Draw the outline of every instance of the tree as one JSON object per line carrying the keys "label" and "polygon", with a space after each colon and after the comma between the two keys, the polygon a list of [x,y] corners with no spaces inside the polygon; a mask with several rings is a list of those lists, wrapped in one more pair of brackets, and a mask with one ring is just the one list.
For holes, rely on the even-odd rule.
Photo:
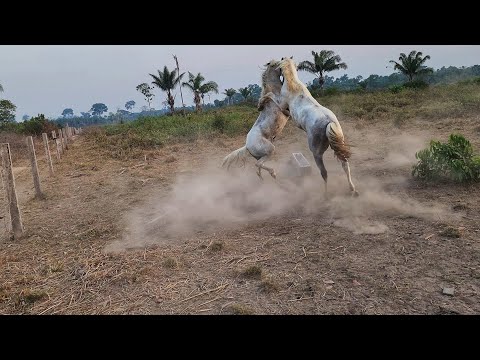
{"label": "tree", "polygon": [[301,70],[309,72],[317,76],[318,78],[320,88],[322,89],[325,81],[324,74],[326,72],[330,72],[336,70],[343,69],[347,69],[346,63],[342,62],[340,55],[335,55],[335,52],[331,50],[322,50],[318,53],[312,50],[312,54],[314,58],[314,62],[307,61],[303,61],[298,64],[298,70]]}
{"label": "tree", "polygon": [[194,96],[194,101],[197,112],[202,110],[202,107],[199,101],[203,100],[205,94],[212,91],[218,93],[218,86],[215,82],[211,81],[206,83],[203,83],[205,79],[199,72],[196,76],[189,72],[189,78],[188,82],[183,82],[181,86],[187,87],[193,92]]}
{"label": "tree", "polygon": [[218,84],[215,82],[211,81],[201,85],[200,90],[200,92],[202,100],[202,104],[204,105],[204,96],[209,93],[212,92],[218,94]]}
{"label": "tree", "polygon": [[85,118],[90,118],[91,116],[92,115],[88,112],[81,112],[82,117]]}
{"label": "tree", "polygon": [[30,116],[26,114],[25,113],[22,117],[22,120],[25,121],[29,120]]}
{"label": "tree", "polygon": [[3,92],[4,90],[2,85],[0,83],[0,92]]}
{"label": "tree", "polygon": [[410,82],[412,81],[414,76],[432,73],[433,69],[424,65],[425,61],[430,59],[429,54],[422,58],[423,53],[412,50],[407,57],[405,53],[401,53],[399,59],[400,63],[390,59],[390,63],[394,63],[394,69],[397,70],[407,76],[408,76]]}
{"label": "tree", "polygon": [[93,116],[101,116],[103,113],[108,111],[108,107],[105,104],[101,103],[97,103],[93,104],[91,109],[89,110],[91,111]]}
{"label": "tree", "polygon": [[226,89],[222,94],[226,95],[228,99],[228,103],[231,104],[231,100],[234,95],[236,94],[236,90],[232,88],[228,88],[230,89]]}
{"label": "tree", "polygon": [[131,100],[127,102],[126,101],[125,108],[128,110],[132,109],[135,106],[136,102],[132,100]]}
{"label": "tree", "polygon": [[152,74],[148,74],[155,80],[151,83],[167,93],[167,102],[170,107],[171,114],[175,113],[174,112],[174,102],[175,100],[171,93],[171,92],[180,82],[184,74],[184,73],[177,76],[177,70],[175,69],[170,72],[165,65],[162,73],[159,69],[158,71],[158,76]]}
{"label": "tree", "polygon": [[251,88],[247,87],[243,88],[241,88],[240,87],[239,92],[243,97],[245,102],[246,101],[247,101],[251,95],[252,93],[252,92]]}
{"label": "tree", "polygon": [[63,110],[62,115],[64,118],[69,117],[73,117],[74,114],[73,109],[69,108],[67,108]]}
{"label": "tree", "polygon": [[15,115],[16,107],[11,101],[4,99],[0,99],[0,125],[4,125],[8,123],[16,121],[15,120]]}
{"label": "tree", "polygon": [[154,88],[149,86],[147,83],[141,83],[143,84],[139,84],[136,88],[137,91],[141,92],[144,96],[148,104],[148,107],[150,110],[151,106],[151,102],[153,101],[153,97],[156,96],[150,91],[154,89]]}

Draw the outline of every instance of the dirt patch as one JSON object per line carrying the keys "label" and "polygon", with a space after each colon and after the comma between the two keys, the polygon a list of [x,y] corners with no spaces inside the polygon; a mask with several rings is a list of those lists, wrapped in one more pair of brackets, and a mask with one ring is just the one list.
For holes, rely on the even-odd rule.
{"label": "dirt patch", "polygon": [[[60,162],[54,161],[55,176],[51,178],[40,147],[37,152],[45,200],[35,200],[30,171],[16,171],[17,190],[26,232],[25,237],[13,242],[4,237],[0,243],[0,313],[9,314],[396,314],[474,314],[480,312],[478,297],[480,286],[480,227],[480,190],[476,185],[428,184],[411,180],[410,173],[415,151],[431,138],[446,139],[451,131],[448,127],[437,128],[426,122],[410,121],[399,130],[388,124],[356,128],[354,120],[341,122],[344,132],[355,146],[351,164],[353,180],[361,195],[355,199],[350,197],[343,169],[328,150],[325,157],[329,178],[329,200],[323,197],[323,181],[315,167],[312,175],[299,182],[281,178],[283,162],[293,152],[301,151],[313,165],[303,132],[290,126],[276,141],[276,157],[272,163],[279,169],[279,186],[265,173],[263,183],[256,177],[253,159],[243,168],[226,175],[215,167],[227,153],[243,145],[244,137],[233,138],[223,137],[215,142],[200,140],[191,145],[178,145],[144,153],[129,161],[120,161],[109,158],[93,144],[80,137],[72,144]],[[459,229],[460,237],[445,237],[441,232],[449,227]],[[470,133],[476,122],[462,119],[463,132]],[[456,288],[453,295],[442,294],[443,288]],[[242,273],[247,269],[256,269],[251,277]],[[174,153],[175,161],[165,161]],[[29,165],[14,163],[14,167]]]}

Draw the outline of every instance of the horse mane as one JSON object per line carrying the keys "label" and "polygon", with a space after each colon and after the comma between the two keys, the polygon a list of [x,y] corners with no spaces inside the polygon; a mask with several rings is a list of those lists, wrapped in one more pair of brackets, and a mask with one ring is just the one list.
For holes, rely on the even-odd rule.
{"label": "horse mane", "polygon": [[303,84],[299,81],[295,64],[293,60],[289,58],[281,60],[278,66],[282,71],[282,74],[284,78],[284,81],[286,81],[288,90],[293,93],[301,92],[304,88]]}

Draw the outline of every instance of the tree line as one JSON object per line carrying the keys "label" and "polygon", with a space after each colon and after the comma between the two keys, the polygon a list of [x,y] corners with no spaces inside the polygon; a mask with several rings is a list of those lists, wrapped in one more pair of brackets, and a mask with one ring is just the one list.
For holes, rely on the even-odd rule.
{"label": "tree line", "polygon": [[[172,71],[166,65],[155,74],[149,74],[151,83],[144,82],[135,87],[144,97],[146,105],[141,107],[140,111],[133,112],[136,104],[134,100],[127,101],[124,106],[125,110],[117,108],[116,112],[108,112],[108,107],[103,103],[99,102],[92,105],[88,112],[80,112],[81,116],[75,116],[72,108],[65,108],[60,117],[54,120],[61,127],[67,122],[74,126],[79,126],[130,121],[144,115],[154,116],[174,113],[180,109],[176,104],[176,97],[173,93],[177,87],[180,89],[182,112],[199,112],[206,108],[219,107],[242,103],[255,103],[260,98],[261,88],[258,84],[250,84],[243,88],[236,89],[228,88],[223,90],[224,99],[205,104],[205,96],[211,93],[219,94],[219,85],[213,81],[207,81],[200,72],[196,74],[188,71],[188,78],[182,81],[187,73],[180,73],[178,58],[174,55],[176,66]],[[398,60],[389,60],[396,72],[386,76],[373,74],[365,78],[358,76],[350,78],[347,74],[337,78],[327,75],[331,72],[348,68],[347,64],[333,50],[323,50],[319,52],[311,51],[312,59],[298,62],[298,70],[308,72],[315,75],[315,80],[306,84],[314,96],[320,96],[327,93],[329,89],[346,91],[359,90],[371,91],[394,87],[399,85],[426,86],[432,84],[447,83],[480,76],[480,65],[459,68],[452,66],[439,69],[435,71],[430,67],[424,65],[431,57],[415,50],[407,54],[401,53]],[[16,107],[10,100],[0,99],[0,126],[15,121]],[[153,91],[156,87],[166,94],[165,100],[161,102],[163,108],[157,109],[151,107],[155,97]],[[184,106],[182,88],[189,90],[193,97],[194,106]],[[31,118],[27,115],[23,115],[22,120],[27,121]],[[4,90],[0,83],[0,94]],[[40,114],[34,118],[38,122]]]}

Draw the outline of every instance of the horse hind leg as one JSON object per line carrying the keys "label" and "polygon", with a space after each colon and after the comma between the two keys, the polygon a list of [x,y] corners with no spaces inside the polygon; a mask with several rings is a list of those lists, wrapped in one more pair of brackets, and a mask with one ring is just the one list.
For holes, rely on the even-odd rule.
{"label": "horse hind leg", "polygon": [[263,164],[268,160],[269,160],[272,155],[273,154],[269,154],[269,155],[264,156],[257,161],[255,165],[257,166],[257,174],[263,181],[263,177],[261,175],[261,169],[263,169],[267,170],[274,179],[276,179],[276,173],[274,169]]}
{"label": "horse hind leg", "polygon": [[355,197],[359,196],[358,192],[357,192],[353,183],[351,177],[350,169],[348,161],[343,161],[342,159],[341,164],[342,162],[342,167],[345,172],[347,176],[347,178],[351,192],[352,196]]}
{"label": "horse hind leg", "polygon": [[324,164],[323,157],[323,152],[322,154],[316,155],[314,155],[314,158],[318,168],[319,168],[320,171],[323,179],[324,179],[325,191],[325,198],[327,198],[327,184],[328,174],[326,168]]}

